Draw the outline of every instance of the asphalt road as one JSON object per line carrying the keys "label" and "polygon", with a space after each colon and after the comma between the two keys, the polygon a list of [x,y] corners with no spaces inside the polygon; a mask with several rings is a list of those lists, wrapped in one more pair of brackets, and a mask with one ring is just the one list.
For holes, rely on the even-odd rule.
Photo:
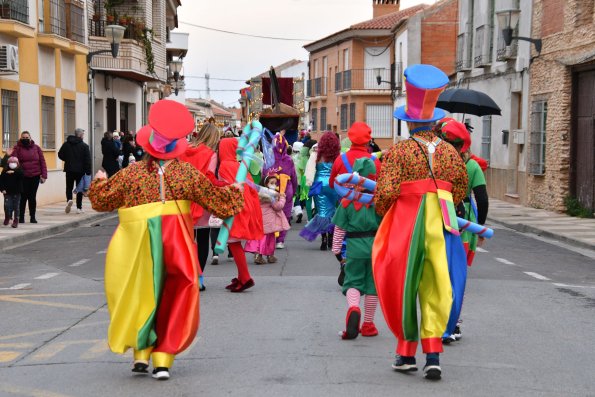
{"label": "asphalt road", "polygon": [[[378,310],[375,320],[380,332],[377,337],[343,341],[337,336],[343,327],[346,306],[336,281],[338,266],[333,254],[320,252],[317,244],[303,242],[294,231],[289,236],[286,250],[278,251],[279,263],[272,265],[249,265],[257,286],[241,294],[231,294],[223,288],[235,274],[235,264],[224,258],[219,266],[206,266],[206,292],[201,295],[201,326],[195,343],[175,361],[171,381],[158,382],[148,377],[133,377],[130,371],[131,357],[111,354],[105,341],[108,319],[103,292],[103,266],[106,248],[117,221],[112,219],[0,253],[0,396],[215,396],[232,395],[255,396],[454,396],[595,396],[593,369],[595,327],[595,252],[580,253],[499,227],[494,240],[488,242],[470,270],[463,314],[463,340],[446,347],[441,357],[443,380],[436,382],[425,381],[421,374],[396,374],[391,368],[396,343]],[[418,351],[418,365],[423,366],[424,356]]]}

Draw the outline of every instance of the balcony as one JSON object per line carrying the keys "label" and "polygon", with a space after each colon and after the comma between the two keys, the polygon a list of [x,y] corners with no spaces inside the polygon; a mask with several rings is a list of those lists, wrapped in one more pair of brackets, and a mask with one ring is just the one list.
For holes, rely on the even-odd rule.
{"label": "balcony", "polygon": [[321,97],[327,95],[327,77],[320,77],[312,80],[307,80],[307,97],[311,98],[316,97]]}
{"label": "balcony", "polygon": [[457,38],[457,54],[455,66],[457,72],[468,71],[472,69],[471,49],[470,36],[466,33],[461,33]]}
{"label": "balcony", "polygon": [[35,29],[29,25],[29,17],[28,0],[0,0],[0,34],[5,34],[17,38],[30,38],[35,37]]}
{"label": "balcony", "polygon": [[[391,69],[383,68],[385,69],[354,69],[336,73],[335,78],[335,92],[340,93],[346,93],[357,94],[358,92],[362,94],[382,95],[391,90],[391,82],[395,80],[391,76]],[[380,85],[377,83],[377,75],[380,75],[382,81]],[[395,89],[401,89],[400,81],[395,84]],[[396,75],[400,76],[400,70]]]}
{"label": "balcony", "polygon": [[[126,29],[124,35],[123,39],[140,40],[144,37],[145,24],[142,22],[129,21],[126,25],[121,25]],[[95,36],[96,37],[105,37],[105,28],[106,26],[115,24],[115,22],[108,22],[104,20],[100,20],[91,19],[89,22],[89,37]]]}
{"label": "balcony", "polygon": [[44,0],[44,11],[45,19],[40,20],[40,32],[38,42],[41,45],[54,48],[58,48],[67,52],[78,54],[86,54],[88,51],[85,46],[85,29],[84,25],[85,19],[85,5],[83,1],[79,0]]}

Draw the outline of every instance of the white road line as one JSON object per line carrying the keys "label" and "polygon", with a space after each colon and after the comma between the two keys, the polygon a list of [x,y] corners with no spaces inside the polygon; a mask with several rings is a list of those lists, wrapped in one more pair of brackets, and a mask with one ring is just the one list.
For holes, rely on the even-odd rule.
{"label": "white road line", "polygon": [[104,250],[96,252],[97,256],[98,255],[106,254],[107,253],[107,249],[105,250]]}
{"label": "white road line", "polygon": [[587,286],[575,285],[571,285],[560,283],[551,283],[554,285],[559,287],[576,288],[595,288],[595,286]]}
{"label": "white road line", "polygon": [[549,281],[552,280],[544,276],[534,272],[523,272],[526,274],[537,279],[545,281]]}
{"label": "white road line", "polygon": [[512,266],[516,266],[516,264],[506,259],[497,257],[496,256],[495,260],[501,263]]}
{"label": "white road line", "polygon": [[476,250],[479,252],[486,253],[490,252],[480,247],[477,247]]}
{"label": "white road line", "polygon": [[68,266],[71,267],[77,267],[82,265],[90,261],[92,259],[82,259]]}
{"label": "white road line", "polygon": [[20,290],[25,288],[31,285],[30,283],[20,283],[22,284],[18,284],[11,287],[5,288],[0,288],[0,290]]}
{"label": "white road line", "polygon": [[40,276],[34,278],[36,279],[39,280],[49,279],[54,277],[60,274],[58,273],[47,273]]}

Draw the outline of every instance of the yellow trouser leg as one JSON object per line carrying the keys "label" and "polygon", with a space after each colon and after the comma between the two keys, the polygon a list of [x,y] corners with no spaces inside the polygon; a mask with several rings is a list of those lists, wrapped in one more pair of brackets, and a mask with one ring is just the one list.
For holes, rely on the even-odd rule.
{"label": "yellow trouser leg", "polygon": [[145,361],[147,362],[147,364],[150,359],[153,348],[154,347],[148,347],[148,348],[141,350],[134,350],[134,360],[137,361]]}
{"label": "yellow trouser leg", "polygon": [[175,355],[167,353],[161,352],[153,352],[151,358],[152,356],[153,366],[156,368],[161,367],[170,368],[173,366],[174,358],[175,360]]}

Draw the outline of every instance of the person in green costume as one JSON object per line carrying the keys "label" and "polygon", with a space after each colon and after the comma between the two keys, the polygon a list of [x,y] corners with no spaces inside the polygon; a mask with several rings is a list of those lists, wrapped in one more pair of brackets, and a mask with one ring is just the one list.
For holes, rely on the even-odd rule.
{"label": "person in green costume", "polygon": [[305,172],[306,166],[310,156],[311,147],[312,148],[318,141],[310,139],[304,145],[300,150],[300,151],[296,165],[296,172],[299,184],[298,195],[299,193],[299,201],[302,206],[306,208],[307,216],[309,220],[313,218],[312,206],[312,197],[308,196],[309,191],[309,187],[306,183]]}
{"label": "person in green costume", "polygon": [[[362,336],[376,336],[378,332],[373,320],[378,303],[378,299],[372,272],[372,248],[376,232],[382,219],[376,212],[373,204],[365,204],[343,198],[338,207],[332,221],[335,227],[332,252],[341,256],[341,248],[344,237],[347,236],[347,245],[345,270],[345,276],[342,291],[347,298],[348,308],[346,319],[346,328],[342,335],[342,339],[355,339],[361,331]],[[358,158],[353,165],[353,171],[364,177],[376,174],[376,167],[374,161],[368,158]],[[361,309],[359,308],[361,295],[364,295],[364,320],[360,330]]]}

